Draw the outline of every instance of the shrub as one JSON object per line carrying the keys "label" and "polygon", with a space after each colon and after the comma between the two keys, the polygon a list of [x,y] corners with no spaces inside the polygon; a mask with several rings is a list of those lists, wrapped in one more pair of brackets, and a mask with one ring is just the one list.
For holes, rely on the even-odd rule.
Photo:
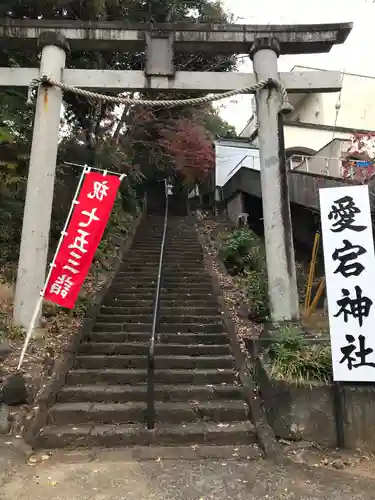
{"label": "shrub", "polygon": [[247,280],[246,293],[249,299],[249,305],[251,313],[255,317],[259,319],[267,319],[270,312],[269,308],[267,276],[266,276],[265,272],[256,272],[249,273]]}
{"label": "shrub", "polygon": [[219,236],[219,256],[223,261],[229,273],[233,275],[243,274],[246,269],[251,269],[251,252],[258,243],[258,238],[253,232],[244,228],[242,229],[237,229],[230,233],[221,233]]}
{"label": "shrub", "polygon": [[301,329],[297,326],[289,327],[284,326],[278,329],[274,336],[274,341],[269,348],[268,352],[269,358],[269,372],[272,377],[276,379],[282,379],[298,383],[305,382],[328,382],[332,375],[331,351],[329,345],[317,344],[309,342],[305,337]]}
{"label": "shrub", "polygon": [[249,300],[249,308],[253,319],[263,320],[267,318],[269,314],[268,287],[267,280],[265,250],[264,245],[260,238],[252,231],[246,228],[237,229],[230,233],[221,233],[219,236],[219,255],[226,267],[229,273],[236,276],[237,284],[244,290]]}

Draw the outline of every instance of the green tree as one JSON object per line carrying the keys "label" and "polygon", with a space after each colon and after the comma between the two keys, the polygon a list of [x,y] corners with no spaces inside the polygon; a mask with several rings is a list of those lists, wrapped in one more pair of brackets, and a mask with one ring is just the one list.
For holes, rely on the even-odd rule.
{"label": "green tree", "polygon": [[204,127],[216,137],[224,137],[233,138],[237,136],[236,132],[235,127],[229,124],[229,123],[222,119],[218,111],[211,105],[203,118],[202,123]]}
{"label": "green tree", "polygon": [[32,129],[32,109],[25,107],[25,96],[20,92],[1,89],[0,94],[0,272],[8,261],[17,257],[23,214],[23,203],[25,191],[29,156],[29,147]]}
{"label": "green tree", "polygon": [[[116,107],[110,104],[94,105],[85,99],[66,92],[64,96],[64,119],[67,131],[66,137],[60,142],[59,159],[81,163],[96,160],[99,164],[130,173],[124,199],[133,198],[136,185],[146,177],[152,178],[155,168],[172,168],[176,161],[171,156],[171,148],[167,151],[160,141],[166,136],[162,132],[168,124],[169,142],[174,129],[176,134],[181,132],[181,119],[188,128],[189,119],[196,132],[200,124],[214,135],[224,135],[233,133],[231,127],[221,121],[217,112],[213,107],[161,110],[155,113],[153,121],[146,124],[136,120],[141,109],[137,107]],[[0,17],[35,19],[94,20],[109,21],[124,20],[143,23],[164,22],[222,22],[227,20],[220,3],[207,0],[5,0],[0,3]],[[33,109],[26,106],[26,90],[2,89],[0,93],[0,149],[1,155],[0,172],[1,176],[0,209],[6,212],[2,220],[10,220],[9,210],[15,214],[15,208],[10,202],[17,202],[19,216],[12,218],[19,221],[14,241],[19,240],[22,216],[22,207],[32,131]],[[72,51],[68,58],[68,66],[74,68],[143,70],[145,61],[145,53],[125,53],[105,51]],[[189,54],[176,54],[174,62],[177,70],[194,71],[228,71],[235,68],[235,57],[198,53],[193,56]],[[14,67],[39,66],[39,56],[33,48],[15,51],[3,46],[0,52],[0,65]],[[59,182],[68,186],[64,196],[57,197],[54,215],[54,235],[58,234],[59,227],[71,187],[75,185],[78,171],[58,170],[57,194]],[[185,98],[190,96],[182,93],[169,94],[151,93],[152,98]],[[104,94],[109,92],[105,89],[100,89]],[[18,255],[12,251],[15,259]]]}
{"label": "green tree", "polygon": [[[82,20],[124,20],[143,23],[152,22],[221,22],[227,20],[220,3],[206,0],[35,0],[21,1],[9,0],[1,7],[0,14],[16,18]],[[80,98],[72,94],[65,94],[65,116],[68,124],[75,133],[78,128],[82,131],[83,139],[92,156],[96,148],[99,137],[103,135],[103,120],[114,111],[114,106],[107,104],[93,106],[88,100]],[[73,68],[140,70],[144,68],[145,53],[93,52],[72,51],[67,64]],[[196,54],[192,58],[191,54],[177,54],[175,58],[175,69],[203,71],[226,71],[234,68],[236,60],[232,57],[218,55]],[[0,57],[0,62],[4,65],[38,65],[38,56],[34,51],[13,52],[3,51]],[[181,97],[181,94],[175,94],[174,98]]]}

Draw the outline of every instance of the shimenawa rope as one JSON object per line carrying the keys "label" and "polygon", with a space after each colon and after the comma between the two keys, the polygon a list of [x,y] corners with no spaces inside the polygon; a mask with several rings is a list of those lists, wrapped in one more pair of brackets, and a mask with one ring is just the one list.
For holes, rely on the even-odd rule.
{"label": "shimenawa rope", "polygon": [[197,98],[191,98],[179,100],[152,100],[134,99],[118,96],[112,96],[101,94],[65,84],[54,80],[46,75],[43,75],[32,80],[29,86],[27,104],[32,105],[38,88],[41,84],[55,86],[65,92],[70,92],[87,98],[94,101],[110,102],[115,104],[138,105],[156,108],[168,108],[180,106],[196,106],[216,101],[238,95],[250,93],[266,88],[275,88],[280,94],[282,99],[281,106],[284,110],[291,108],[286,91],[279,81],[273,79],[263,80],[250,86],[240,89],[236,89],[219,94],[212,94]]}

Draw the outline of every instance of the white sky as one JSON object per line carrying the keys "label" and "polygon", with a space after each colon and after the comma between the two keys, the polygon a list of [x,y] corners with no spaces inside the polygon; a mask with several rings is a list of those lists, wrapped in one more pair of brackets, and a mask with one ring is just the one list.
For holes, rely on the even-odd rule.
{"label": "white sky", "polygon": [[[324,54],[298,55],[280,56],[279,61],[279,71],[290,71],[294,65],[303,65],[326,69],[344,71],[375,76],[375,40],[374,36],[375,24],[375,3],[371,0],[259,0],[223,0],[224,7],[234,15],[235,22],[241,24],[287,24],[296,23],[305,24],[339,22],[354,22],[353,30],[343,45],[334,46],[330,53]],[[233,99],[220,101],[219,108],[222,117],[236,127],[238,134],[244,128],[251,115],[250,96],[239,96]],[[246,72],[252,72],[252,66],[249,57],[239,65],[239,71]]]}

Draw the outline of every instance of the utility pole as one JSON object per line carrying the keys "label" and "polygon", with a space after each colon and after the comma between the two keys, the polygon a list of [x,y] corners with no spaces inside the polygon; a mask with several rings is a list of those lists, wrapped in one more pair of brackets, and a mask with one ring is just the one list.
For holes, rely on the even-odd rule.
{"label": "utility pole", "polygon": [[[291,321],[299,318],[299,307],[290,208],[287,178],[286,163],[281,159],[280,150],[283,141],[279,139],[279,117],[281,98],[277,90],[273,88],[259,90],[256,96],[259,125],[259,146],[260,154],[262,199],[264,227],[268,280],[268,290],[272,321]],[[277,59],[280,53],[280,46],[277,40],[273,38],[262,38],[255,40],[250,53],[253,62],[254,72],[258,80],[278,79]]]}
{"label": "utility pole", "polygon": [[[14,310],[14,322],[26,328],[28,327],[45,281],[49,239],[58,143],[55,138],[58,137],[60,122],[62,99],[62,90],[46,85],[42,85],[39,90],[37,98],[26,197],[22,233]],[[63,36],[55,32],[45,32],[40,35],[39,46],[42,50],[40,72],[60,81],[65,66],[66,56],[69,47]]]}

